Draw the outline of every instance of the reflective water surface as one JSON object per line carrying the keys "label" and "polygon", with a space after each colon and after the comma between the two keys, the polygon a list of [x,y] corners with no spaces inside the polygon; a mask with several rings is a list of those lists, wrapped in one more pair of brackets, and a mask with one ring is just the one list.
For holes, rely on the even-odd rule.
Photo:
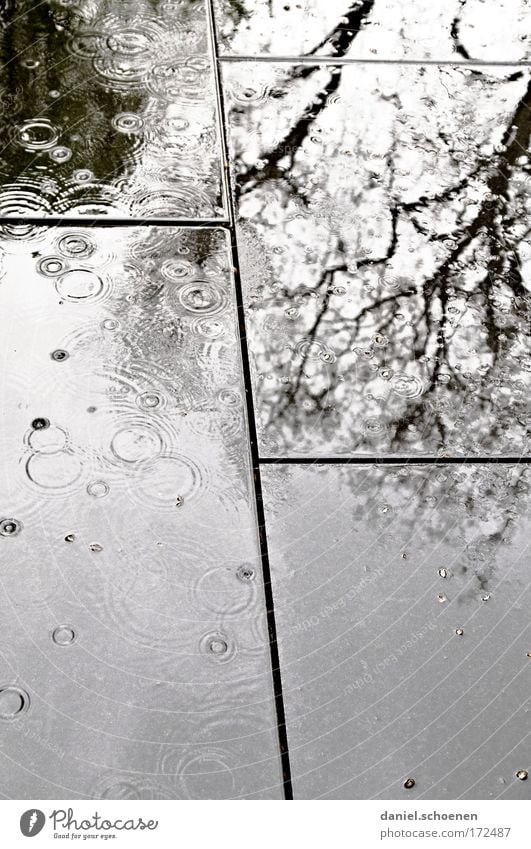
{"label": "reflective water surface", "polygon": [[235,310],[227,236],[220,230],[149,228],[35,228],[15,222],[0,230],[3,272],[0,287],[3,339],[0,517],[0,579],[3,595],[0,623],[0,793],[11,798],[279,798],[281,794],[278,746],[261,570],[248,459]]}
{"label": "reflective water surface", "polygon": [[363,466],[297,466],[265,467],[263,477],[280,655],[295,798],[369,799],[524,799],[529,797],[529,668],[531,653],[529,546],[529,475],[527,469],[513,465]]}
{"label": "reflective water surface", "polygon": [[4,5],[0,13],[1,37],[0,107],[2,111],[0,138],[0,215],[107,215],[131,217],[211,218],[223,214],[222,186],[219,139],[204,0],[82,0],[74,5],[53,0],[38,3],[18,0]]}
{"label": "reflective water surface", "polygon": [[222,53],[251,56],[345,56],[352,58],[395,60],[464,60],[520,62],[529,59],[528,3],[524,0],[420,0],[401,2],[394,0],[262,0],[215,0],[218,37]]}
{"label": "reflective water surface", "polygon": [[530,129],[531,83],[526,69],[380,65],[306,65],[226,62],[223,70],[238,215],[239,251],[247,303],[250,341],[262,452],[267,455],[401,454],[445,451],[452,454],[520,454],[529,450],[526,414],[531,364],[527,329],[530,315],[527,153]]}

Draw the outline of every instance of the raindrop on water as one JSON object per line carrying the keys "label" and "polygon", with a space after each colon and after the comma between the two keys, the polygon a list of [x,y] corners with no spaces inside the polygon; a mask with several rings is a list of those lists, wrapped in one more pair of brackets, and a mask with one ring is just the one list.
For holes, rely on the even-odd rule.
{"label": "raindrop on water", "polygon": [[68,352],[63,349],[56,349],[50,355],[53,360],[59,362],[66,360],[69,356]]}
{"label": "raindrop on water", "polygon": [[75,641],[76,635],[72,626],[68,625],[60,625],[53,630],[52,637],[54,643],[60,646],[66,646],[70,645]]}
{"label": "raindrop on water", "polygon": [[101,498],[107,495],[109,491],[109,487],[107,483],[100,480],[90,482],[87,486],[87,490],[88,494],[96,498]]}
{"label": "raindrop on water", "polygon": [[7,720],[14,719],[29,708],[30,698],[27,692],[21,688],[15,685],[5,685],[0,687],[0,719]]}
{"label": "raindrop on water", "polygon": [[17,535],[20,531],[22,526],[18,520],[9,518],[0,521],[0,535],[7,537],[13,536]]}

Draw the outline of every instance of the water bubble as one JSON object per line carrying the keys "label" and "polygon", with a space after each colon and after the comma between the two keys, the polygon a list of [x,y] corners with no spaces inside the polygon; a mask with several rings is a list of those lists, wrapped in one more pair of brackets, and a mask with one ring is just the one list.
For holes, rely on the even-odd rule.
{"label": "water bubble", "polygon": [[418,377],[408,375],[404,373],[396,373],[392,380],[392,390],[401,397],[411,399],[419,397],[423,392],[424,387],[422,381]]}
{"label": "water bubble", "polygon": [[39,151],[51,149],[55,146],[59,136],[58,130],[53,125],[50,121],[46,119],[37,118],[27,120],[16,127],[16,142],[28,151]]}
{"label": "water bubble", "polygon": [[218,393],[217,397],[222,404],[226,406],[232,407],[237,405],[240,401],[240,397],[239,393],[229,389],[221,389]]}
{"label": "water bubble", "polygon": [[120,328],[120,323],[117,319],[103,319],[102,326],[104,330],[114,331]]}
{"label": "water bubble", "polygon": [[154,410],[161,409],[164,405],[165,398],[156,393],[148,391],[140,394],[137,398],[136,401],[137,406],[144,410]]}
{"label": "water bubble", "polygon": [[528,779],[528,771],[526,770],[519,770],[515,773],[518,780],[524,781]]}
{"label": "water bubble", "polygon": [[249,565],[245,564],[237,568],[236,575],[239,580],[246,583],[255,579],[255,570]]}
{"label": "water bubble", "polygon": [[58,146],[51,149],[48,154],[50,158],[53,162],[61,163],[69,161],[72,156],[72,152],[70,148],[63,146]]}
{"label": "water bubble", "polygon": [[72,644],[76,638],[75,632],[72,626],[68,625],[59,625],[53,630],[52,637],[54,643],[60,646],[67,646]]}
{"label": "water bubble", "polygon": [[459,627],[455,629],[455,634],[458,636],[463,636],[464,634],[464,629],[460,627]]}
{"label": "water bubble", "polygon": [[57,276],[66,268],[65,264],[62,258],[53,256],[45,257],[40,260],[37,265],[37,270],[42,274],[46,276]]}
{"label": "water bubble", "polygon": [[363,429],[365,433],[369,436],[377,436],[382,434],[387,431],[387,427],[385,423],[380,420],[376,418],[369,418],[364,421],[363,425]]}
{"label": "water bubble", "polygon": [[178,495],[175,502],[175,506],[179,507],[183,505],[184,503],[184,497],[179,495],[179,497]]}
{"label": "water bubble", "polygon": [[447,601],[448,600],[446,595],[442,594],[438,594],[438,599],[439,603],[443,603]]}
{"label": "water bubble", "polygon": [[7,518],[0,521],[0,535],[5,537],[9,537],[17,535],[20,531],[22,527],[21,523],[17,519]]}
{"label": "water bubble", "polygon": [[63,349],[55,349],[50,355],[53,360],[59,362],[63,361],[68,359],[69,355],[67,351]]}
{"label": "water bubble", "polygon": [[21,688],[15,685],[4,685],[0,687],[0,719],[7,720],[13,719],[28,710],[30,703],[30,698],[27,692]]}
{"label": "water bubble", "polygon": [[447,578],[448,574],[448,571],[444,568],[440,568],[438,571],[439,576],[442,578]]}
{"label": "water bubble", "polygon": [[192,276],[194,272],[194,266],[189,261],[178,259],[171,259],[164,262],[161,267],[161,274],[167,279],[171,281],[179,282]]}
{"label": "water bubble", "polygon": [[212,315],[221,311],[226,306],[226,299],[225,295],[219,287],[210,281],[197,280],[192,283],[183,286],[179,293],[179,300],[182,306],[188,311],[199,314]]}
{"label": "water bubble", "polygon": [[58,293],[64,298],[71,300],[78,300],[92,298],[98,295],[103,290],[103,282],[100,277],[91,271],[83,269],[76,269],[67,272],[56,281],[56,288]]}
{"label": "water bubble", "polygon": [[58,242],[58,247],[60,252],[69,257],[89,257],[94,251],[96,246],[93,241],[83,234],[74,233],[72,234],[67,234],[61,237]]}
{"label": "water bubble", "polygon": [[106,482],[99,480],[90,482],[87,486],[87,493],[92,496],[96,498],[100,498],[104,497],[108,494],[109,490],[109,486]]}
{"label": "water bubble", "polygon": [[119,132],[127,134],[132,134],[140,132],[144,125],[143,119],[138,115],[134,113],[121,113],[112,118],[112,126]]}
{"label": "water bubble", "polygon": [[298,318],[300,315],[300,310],[295,307],[289,307],[289,308],[285,310],[285,314],[288,318],[293,320]]}
{"label": "water bubble", "polygon": [[415,779],[411,777],[409,777],[405,780],[404,784],[404,788],[407,789],[412,789],[415,785]]}
{"label": "water bubble", "polygon": [[64,538],[66,542],[70,543],[74,542],[76,538],[74,533],[69,533]]}
{"label": "water bubble", "polygon": [[48,419],[43,417],[39,417],[32,421],[31,426],[34,430],[40,430],[48,428],[51,425]]}
{"label": "water bubble", "polygon": [[74,181],[80,184],[91,182],[94,178],[93,172],[88,169],[78,169],[74,171],[72,176]]}
{"label": "water bubble", "polygon": [[200,648],[202,652],[217,662],[227,662],[233,658],[235,651],[234,647],[226,634],[216,631],[204,635],[200,642]]}

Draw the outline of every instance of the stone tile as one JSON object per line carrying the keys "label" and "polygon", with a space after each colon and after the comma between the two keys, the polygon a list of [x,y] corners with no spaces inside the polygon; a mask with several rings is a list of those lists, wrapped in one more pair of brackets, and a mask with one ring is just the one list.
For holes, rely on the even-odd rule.
{"label": "stone tile", "polygon": [[282,791],[266,618],[250,470],[230,255],[223,230],[138,227],[100,228],[32,228],[15,222],[4,226],[0,235],[4,270],[0,301],[4,321],[1,450],[0,580],[4,596],[0,629],[0,758],[8,779],[0,788],[9,798],[280,798]]}
{"label": "stone tile", "polygon": [[204,0],[188,2],[130,0],[84,0],[72,6],[57,2],[34,3],[27,0],[5,4],[2,12],[0,100],[3,111],[0,160],[0,216],[26,215],[71,217],[112,215],[127,218],[209,219],[225,215],[218,123],[210,47],[207,40],[207,21]]}
{"label": "stone tile", "polygon": [[295,799],[528,799],[528,782],[517,778],[519,770],[529,770],[529,675],[531,630],[528,614],[531,585],[528,565],[529,513],[529,475],[525,466],[498,465],[268,466],[263,475],[274,596]]}
{"label": "stone tile", "polygon": [[525,215],[529,207],[529,183],[526,173],[531,90],[528,72],[514,68],[382,65],[303,65],[256,63],[224,63],[224,71],[239,230],[239,248],[246,299],[262,454],[269,456],[378,455],[427,453],[517,455],[529,451],[525,407],[531,368],[527,330],[529,319],[529,238]]}
{"label": "stone tile", "polygon": [[306,0],[302,3],[283,0],[245,0],[237,3],[232,0],[215,0],[218,37],[224,55],[267,56],[345,56],[349,58],[396,60],[464,60],[519,62],[529,60],[528,11],[526,0],[443,0],[435,4],[427,0],[410,0],[406,3],[398,3],[393,0]]}

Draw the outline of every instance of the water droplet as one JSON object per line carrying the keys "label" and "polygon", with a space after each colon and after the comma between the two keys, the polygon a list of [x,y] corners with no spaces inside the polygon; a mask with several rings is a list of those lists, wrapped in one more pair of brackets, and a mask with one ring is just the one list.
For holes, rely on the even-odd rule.
{"label": "water droplet", "polygon": [[438,573],[441,578],[447,578],[448,576],[448,571],[444,568],[440,568],[438,571]]}
{"label": "water droplet", "polygon": [[100,480],[90,482],[87,486],[87,490],[88,494],[96,498],[101,498],[107,495],[110,489],[107,483]]}
{"label": "water droplet", "polygon": [[48,428],[50,425],[49,419],[42,417],[38,417],[32,421],[31,426],[34,430],[40,430]]}
{"label": "water droplet", "polygon": [[5,685],[0,687],[0,719],[6,720],[10,720],[19,716],[29,708],[30,698],[27,692],[21,688],[15,685]]}
{"label": "water droplet", "polygon": [[442,594],[438,594],[438,599],[439,603],[443,603],[447,601],[448,600],[446,595]]}
{"label": "water droplet", "polygon": [[415,779],[411,777],[410,777],[405,780],[404,784],[404,788],[407,789],[412,789],[415,785]]}
{"label": "water droplet", "polygon": [[237,568],[236,575],[239,580],[246,583],[255,579],[255,570],[249,565],[245,564]]}
{"label": "water droplet", "polygon": [[52,638],[55,643],[60,646],[67,646],[72,644],[76,638],[75,632],[72,626],[68,625],[61,625],[53,630]]}
{"label": "water droplet", "polygon": [[455,634],[458,636],[463,636],[464,634],[464,629],[459,627],[455,629]]}
{"label": "water droplet", "polygon": [[528,771],[526,770],[519,770],[516,772],[516,776],[519,780],[523,781],[528,779]]}
{"label": "water droplet", "polygon": [[136,400],[137,406],[145,410],[153,410],[161,408],[163,405],[163,398],[155,392],[144,392],[139,395]]}
{"label": "water droplet", "polygon": [[223,310],[226,304],[226,297],[222,290],[215,284],[209,281],[197,280],[192,283],[185,285],[180,289],[178,297],[181,304],[186,310],[197,314],[210,315],[215,314]]}
{"label": "water droplet", "polygon": [[89,238],[81,234],[67,234],[60,238],[57,244],[60,252],[69,257],[86,257],[91,255],[94,251],[96,246]]}
{"label": "water droplet", "polygon": [[115,319],[104,319],[102,323],[102,327],[107,330],[112,331],[119,329],[121,325],[119,321]]}
{"label": "water droplet", "polygon": [[214,637],[210,639],[208,646],[210,652],[215,655],[221,655],[225,654],[228,650],[228,644],[223,638],[219,637]]}
{"label": "water droplet", "polygon": [[90,551],[98,553],[102,551],[103,551],[103,546],[102,546],[98,543],[91,543],[89,546]]}
{"label": "water droplet", "polygon": [[56,349],[50,355],[53,360],[59,362],[66,360],[69,356],[68,352],[63,349]]}
{"label": "water droplet", "polygon": [[45,257],[40,260],[37,265],[37,270],[42,274],[46,276],[58,276],[66,267],[64,262],[60,257],[50,256],[49,257]]}
{"label": "water droplet", "polygon": [[404,398],[411,399],[421,396],[424,390],[423,382],[418,377],[408,375],[404,373],[396,373],[392,380],[392,388],[395,394]]}
{"label": "water droplet", "polygon": [[138,115],[134,113],[120,113],[113,118],[112,122],[112,126],[119,132],[127,134],[132,134],[140,132],[144,125],[143,119]]}
{"label": "water droplet", "polygon": [[82,184],[86,183],[91,182],[94,178],[93,172],[88,169],[79,169],[73,172],[73,178],[75,182]]}
{"label": "water droplet", "polygon": [[0,521],[0,535],[7,537],[13,536],[17,535],[20,531],[22,527],[21,523],[17,520],[9,518],[10,519],[4,519]]}
{"label": "water droplet", "polygon": [[212,632],[203,636],[200,642],[200,650],[217,662],[227,662],[231,660],[235,653],[234,646],[232,646],[229,639],[225,634],[218,632]]}
{"label": "water droplet", "polygon": [[49,156],[54,162],[61,163],[69,161],[72,156],[72,152],[70,148],[63,146],[58,146],[52,148],[49,152]]}
{"label": "water droplet", "polygon": [[55,146],[59,135],[57,130],[50,121],[46,119],[36,118],[25,121],[16,128],[16,140],[26,151],[34,151],[47,150]]}

